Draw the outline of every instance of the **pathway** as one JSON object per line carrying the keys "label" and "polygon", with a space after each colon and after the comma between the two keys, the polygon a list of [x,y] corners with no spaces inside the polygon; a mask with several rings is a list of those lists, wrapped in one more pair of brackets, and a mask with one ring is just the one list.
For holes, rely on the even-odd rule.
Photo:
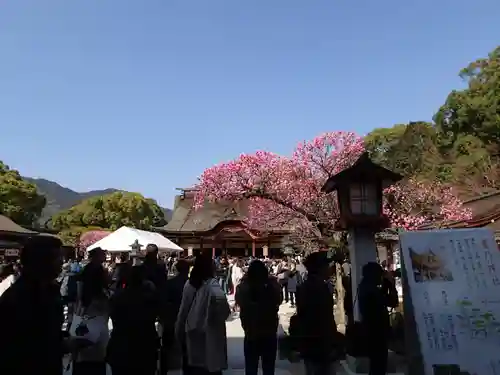
{"label": "pathway", "polygon": [[[226,323],[227,330],[228,350],[228,363],[229,369],[224,372],[224,375],[244,375],[244,364],[243,341],[244,334],[238,314],[236,313],[230,317]],[[276,363],[276,370],[275,375],[304,375],[304,371],[302,363],[297,363],[293,364],[288,361],[278,359]],[[282,304],[279,311],[280,319],[280,324],[278,334],[282,335],[284,331],[288,330],[290,316],[294,315],[295,309],[286,304]],[[171,371],[168,375],[182,375],[182,371]],[[338,368],[336,374],[347,374],[342,368]],[[71,375],[71,372],[65,371],[64,375]],[[234,303],[230,295],[229,300],[230,304]],[[108,366],[108,375],[112,375],[111,371]],[[262,373],[259,370],[259,375]],[[112,328],[110,323],[110,329]]]}
{"label": "pathway", "polygon": [[[244,334],[241,325],[240,320],[237,313],[231,316],[226,323],[227,330],[228,350],[228,363],[229,369],[224,372],[224,375],[244,375],[244,364],[243,341]],[[275,375],[300,375],[302,371],[301,371],[296,367],[300,365],[293,365],[286,361],[282,361],[278,360],[276,366],[276,371]],[[182,375],[182,371],[173,371],[168,374],[177,375]],[[71,371],[65,371],[64,375],[71,375]],[[111,371],[108,366],[108,375],[112,375]]]}

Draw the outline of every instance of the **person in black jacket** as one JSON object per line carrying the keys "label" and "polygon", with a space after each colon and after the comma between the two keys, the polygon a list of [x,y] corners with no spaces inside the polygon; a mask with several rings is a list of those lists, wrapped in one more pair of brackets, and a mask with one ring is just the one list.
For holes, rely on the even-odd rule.
{"label": "person in black jacket", "polygon": [[297,309],[295,321],[296,325],[293,335],[298,338],[298,346],[304,360],[305,370],[306,375],[331,375],[331,365],[335,348],[337,329],[334,317],[334,308],[333,299],[326,281],[329,269],[329,263],[323,251],[309,254],[304,263],[308,273],[306,280],[298,287],[296,301]]}
{"label": "person in black jacket", "polygon": [[[162,326],[162,342],[160,358],[160,371],[161,375],[166,375],[173,364],[169,363],[169,359],[173,359],[172,352],[175,352],[175,323],[182,299],[182,295],[184,287],[189,277],[189,273],[190,263],[183,259],[179,259],[174,266],[177,275],[166,282],[165,291],[162,295],[160,318],[160,322]],[[180,349],[178,355],[181,356]]]}
{"label": "person in black jacket", "polygon": [[229,271],[229,266],[226,258],[222,257],[217,265],[216,270],[216,276],[218,280],[221,287],[226,294],[228,293],[228,283],[227,283]]}
{"label": "person in black jacket", "polygon": [[159,340],[156,330],[155,324],[159,311],[155,291],[150,282],[146,280],[140,266],[132,268],[125,283],[125,288],[120,289],[111,299],[110,308],[110,316],[113,324],[113,328],[107,349],[108,362],[111,367],[113,375],[152,375],[156,374]]}
{"label": "person in black jacket", "polygon": [[166,267],[165,263],[159,260],[158,257],[159,250],[156,244],[148,244],[146,248],[146,254],[142,265],[140,266],[144,274],[145,279],[151,281],[158,292],[163,291],[168,278]]}
{"label": "person in black jacket", "polygon": [[125,287],[125,283],[127,278],[131,271],[132,267],[132,263],[130,259],[129,253],[122,253],[120,256],[120,263],[116,264],[116,266],[112,278],[112,289],[115,291],[119,290]]}
{"label": "person in black jacket", "polygon": [[277,333],[279,321],[278,312],[282,299],[281,290],[279,285],[275,278],[269,276],[266,266],[259,260],[254,260],[250,264],[246,275],[236,289],[235,298],[236,302],[240,307],[240,317],[244,335],[245,375],[258,375],[258,369],[259,359],[262,359],[262,371],[263,375],[274,375],[277,349]]}
{"label": "person in black jacket", "polygon": [[61,241],[55,237],[41,236],[36,236],[29,238],[21,252],[21,274],[19,278],[0,298],[0,375],[62,375],[62,360],[66,343],[62,331],[63,317],[63,306],[59,287],[55,281],[61,270],[62,263],[61,252]]}
{"label": "person in black jacket", "polygon": [[393,282],[378,263],[373,262],[369,262],[362,268],[362,279],[359,286],[358,298],[360,315],[367,346],[368,356],[370,362],[369,375],[385,375],[387,368],[388,349],[390,329],[390,321],[388,308],[398,306],[398,297],[396,289]]}

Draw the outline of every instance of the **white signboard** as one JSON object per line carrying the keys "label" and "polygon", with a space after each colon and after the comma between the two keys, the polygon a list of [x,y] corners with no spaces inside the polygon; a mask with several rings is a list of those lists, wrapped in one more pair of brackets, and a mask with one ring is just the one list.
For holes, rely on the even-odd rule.
{"label": "white signboard", "polygon": [[500,375],[500,254],[492,232],[486,228],[477,229],[461,229],[418,232],[406,232],[400,235],[400,243],[414,309],[415,318],[425,369],[425,375],[455,374],[460,375]]}

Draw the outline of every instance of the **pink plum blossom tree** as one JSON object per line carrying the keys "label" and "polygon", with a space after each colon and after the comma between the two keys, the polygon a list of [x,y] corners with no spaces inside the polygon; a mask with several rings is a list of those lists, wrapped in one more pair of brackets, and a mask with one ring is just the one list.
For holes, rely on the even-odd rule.
{"label": "pink plum blossom tree", "polygon": [[84,250],[88,247],[99,241],[111,233],[109,231],[101,230],[92,230],[86,232],[81,235],[79,239],[78,244],[79,249]]}
{"label": "pink plum blossom tree", "polygon": [[[199,180],[195,202],[195,207],[201,207],[206,202],[247,200],[248,205],[247,225],[254,229],[266,231],[276,228],[286,228],[292,230],[303,245],[314,248],[324,246],[335,231],[334,224],[339,215],[336,197],[332,194],[325,194],[320,190],[327,179],[353,164],[365,150],[363,139],[354,133],[337,131],[325,133],[312,140],[298,144],[291,156],[287,157],[264,151],[258,151],[253,154],[243,154],[233,161],[216,165],[204,171]],[[438,219],[448,221],[462,220],[470,217],[471,213],[462,204],[451,188],[436,182],[426,182],[409,179],[385,189],[384,210],[390,219],[393,227],[411,230]]]}

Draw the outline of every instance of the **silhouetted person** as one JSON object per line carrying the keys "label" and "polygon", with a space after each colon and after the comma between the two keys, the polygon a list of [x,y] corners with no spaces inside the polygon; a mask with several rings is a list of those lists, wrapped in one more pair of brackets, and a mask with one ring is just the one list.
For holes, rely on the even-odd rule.
{"label": "silhouetted person", "polygon": [[55,237],[43,236],[35,236],[27,240],[21,252],[21,273],[18,279],[0,298],[0,375],[62,375],[62,359],[64,351],[64,340],[62,330],[62,325],[64,320],[63,307],[59,286],[55,281],[60,273],[62,264],[61,249],[61,241]]}
{"label": "silhouetted person", "polygon": [[153,283],[157,291],[164,290],[168,277],[166,267],[164,262],[159,260],[158,257],[159,250],[156,244],[148,244],[146,248],[146,254],[144,258],[143,264],[140,266],[144,274],[145,279]]}
{"label": "silhouetted person", "polygon": [[263,375],[274,375],[277,349],[277,333],[279,321],[278,312],[282,299],[281,290],[280,286],[274,277],[271,278],[265,265],[260,260],[255,260],[250,263],[247,274],[237,288],[235,296],[236,302],[240,307],[240,316],[242,327],[245,333],[244,340],[245,370],[245,375],[257,375],[258,371],[259,360],[262,359],[262,371]]}
{"label": "silhouetted person", "polygon": [[229,271],[229,266],[226,258],[222,257],[217,265],[217,271],[216,269],[217,278],[222,288],[227,295],[228,292],[228,287],[227,282]]}
{"label": "silhouetted person", "polygon": [[383,269],[378,263],[370,262],[363,267],[362,272],[362,279],[359,286],[358,298],[360,315],[367,346],[368,355],[370,363],[369,375],[385,375],[387,371],[388,348],[390,329],[390,323],[388,307],[396,307],[398,304],[398,297],[396,289],[393,283],[385,274]]}
{"label": "silhouetted person", "polygon": [[112,288],[116,291],[121,289],[125,287],[125,283],[132,268],[132,262],[128,253],[122,253],[120,256],[120,262],[116,264],[114,272],[112,278]]}
{"label": "silhouetted person", "polygon": [[145,279],[141,268],[136,266],[132,268],[125,283],[125,288],[118,290],[111,300],[110,307],[110,316],[113,324],[113,328],[108,346],[108,362],[111,366],[113,375],[152,375],[156,373],[159,341],[155,325],[158,314],[156,292],[149,282]]}
{"label": "silhouetted person", "polygon": [[176,347],[175,334],[175,325],[182,299],[183,289],[189,277],[189,273],[190,263],[183,259],[179,259],[173,267],[177,274],[166,283],[166,290],[161,296],[162,299],[160,315],[160,320],[162,327],[162,344],[160,358],[160,366],[161,374],[166,375],[172,364],[168,362],[172,357],[172,352],[178,353],[181,357],[181,349]]}
{"label": "silhouetted person", "polygon": [[342,285],[344,289],[345,294],[344,295],[344,302],[343,300],[344,312],[346,317],[346,321],[345,326],[354,323],[353,297],[352,292],[351,275],[342,275]]}
{"label": "silhouetted person", "polygon": [[107,289],[110,283],[109,274],[103,265],[106,259],[106,255],[104,250],[98,247],[91,250],[88,254],[89,262],[83,269],[79,275],[78,280],[78,290],[79,307],[84,309],[88,307],[94,299],[102,297],[103,298],[107,298]]}
{"label": "silhouetted person", "polygon": [[335,346],[335,341],[337,329],[334,317],[334,312],[333,299],[328,285],[326,281],[329,271],[329,264],[323,251],[310,254],[303,263],[307,270],[307,279],[297,288],[297,311],[296,320],[298,324],[299,349],[304,360],[306,375],[329,375],[331,372],[332,352]]}

